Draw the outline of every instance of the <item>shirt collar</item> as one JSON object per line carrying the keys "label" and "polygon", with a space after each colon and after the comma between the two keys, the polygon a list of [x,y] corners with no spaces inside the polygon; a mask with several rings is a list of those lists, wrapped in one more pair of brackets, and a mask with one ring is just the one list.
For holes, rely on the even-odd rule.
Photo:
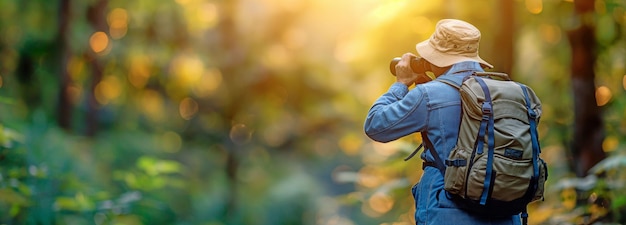
{"label": "shirt collar", "polygon": [[465,72],[473,72],[477,71],[480,72],[484,72],[484,71],[480,65],[480,63],[471,61],[463,61],[465,62],[460,62],[452,65],[452,67],[445,73],[442,75],[448,75],[457,74]]}

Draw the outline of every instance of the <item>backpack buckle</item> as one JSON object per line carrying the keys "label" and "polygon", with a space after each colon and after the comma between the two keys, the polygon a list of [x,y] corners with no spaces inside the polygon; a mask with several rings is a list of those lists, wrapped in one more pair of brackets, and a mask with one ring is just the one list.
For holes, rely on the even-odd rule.
{"label": "backpack buckle", "polygon": [[491,115],[493,111],[492,109],[492,105],[491,102],[484,102],[482,105],[482,111],[483,115]]}
{"label": "backpack buckle", "polygon": [[535,120],[537,119],[537,115],[534,110],[530,109],[529,108],[528,113],[531,119]]}

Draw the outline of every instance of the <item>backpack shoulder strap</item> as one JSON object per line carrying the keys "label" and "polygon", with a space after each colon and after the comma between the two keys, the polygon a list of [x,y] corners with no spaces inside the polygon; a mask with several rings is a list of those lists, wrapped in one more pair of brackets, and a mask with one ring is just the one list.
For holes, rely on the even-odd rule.
{"label": "backpack shoulder strap", "polygon": [[432,143],[425,132],[420,132],[423,141],[409,156],[404,159],[404,161],[407,161],[413,157],[419,150],[425,146],[428,151],[430,151],[435,161],[434,163],[436,168],[440,171],[442,175],[445,175],[445,170],[446,168],[442,160],[436,151],[433,144]]}
{"label": "backpack shoulder strap", "polygon": [[442,160],[439,155],[436,151],[433,144],[432,143],[425,132],[421,132],[420,134],[421,134],[423,142],[424,143],[426,144],[426,148],[430,151],[435,161],[434,163],[435,163],[436,168],[440,170],[441,174],[445,176],[445,172],[446,168]]}
{"label": "backpack shoulder strap", "polygon": [[511,81],[511,80],[508,74],[504,73],[496,72],[475,72],[471,75],[475,76],[492,78],[495,77],[507,81]]}

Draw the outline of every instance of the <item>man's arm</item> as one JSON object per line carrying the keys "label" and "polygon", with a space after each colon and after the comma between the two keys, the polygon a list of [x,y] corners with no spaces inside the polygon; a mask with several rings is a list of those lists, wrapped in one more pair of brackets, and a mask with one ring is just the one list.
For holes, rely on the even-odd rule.
{"label": "man's arm", "polygon": [[409,92],[408,87],[400,82],[396,82],[391,86],[389,90],[378,99],[371,108],[368,113],[364,126],[365,133],[373,140],[381,142],[389,142],[418,131],[424,129],[427,119],[427,108],[424,99],[426,97],[422,88],[418,86]]}

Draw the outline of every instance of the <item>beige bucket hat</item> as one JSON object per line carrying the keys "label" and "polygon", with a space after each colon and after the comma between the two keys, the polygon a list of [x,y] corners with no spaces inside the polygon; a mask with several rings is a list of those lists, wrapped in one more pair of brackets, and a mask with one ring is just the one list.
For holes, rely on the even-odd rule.
{"label": "beige bucket hat", "polygon": [[438,22],[434,32],[429,39],[419,43],[416,46],[417,53],[431,63],[439,67],[446,67],[459,62],[466,61],[471,61],[478,62],[486,67],[493,68],[493,66],[478,56],[479,43],[481,35],[480,31],[474,26],[464,21],[453,19],[443,19]]}

